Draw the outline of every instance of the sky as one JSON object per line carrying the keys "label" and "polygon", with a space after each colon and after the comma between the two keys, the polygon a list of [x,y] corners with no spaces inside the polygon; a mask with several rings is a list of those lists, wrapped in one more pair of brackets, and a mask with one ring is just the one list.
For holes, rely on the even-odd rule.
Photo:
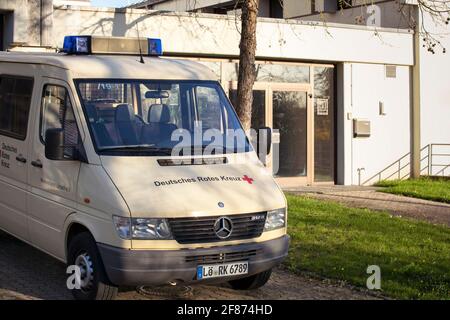
{"label": "sky", "polygon": [[141,1],[135,0],[91,0],[91,2],[93,6],[104,7],[122,7]]}

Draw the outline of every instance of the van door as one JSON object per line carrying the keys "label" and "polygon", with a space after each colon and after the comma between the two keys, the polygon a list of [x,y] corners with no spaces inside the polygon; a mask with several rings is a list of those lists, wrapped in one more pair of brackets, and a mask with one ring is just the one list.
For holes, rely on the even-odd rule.
{"label": "van door", "polygon": [[59,128],[64,130],[64,145],[76,145],[81,143],[76,117],[73,106],[73,96],[66,82],[44,78],[41,89],[42,94],[39,113],[37,112],[30,157],[29,176],[31,192],[28,198],[29,212],[29,227],[31,240],[33,244],[59,258],[64,259],[64,243],[63,226],[67,216],[76,211],[76,191],[79,172],[81,163],[74,160],[74,148],[66,148],[65,155],[68,160],[58,161],[50,160],[45,157],[45,133],[47,129]]}
{"label": "van door", "polygon": [[[31,135],[27,127],[31,127],[29,119],[33,90],[33,78],[20,76],[6,75],[0,75],[0,228],[26,241],[28,240],[26,194],[28,189],[27,180],[28,145]],[[21,65],[16,67],[21,70]]]}

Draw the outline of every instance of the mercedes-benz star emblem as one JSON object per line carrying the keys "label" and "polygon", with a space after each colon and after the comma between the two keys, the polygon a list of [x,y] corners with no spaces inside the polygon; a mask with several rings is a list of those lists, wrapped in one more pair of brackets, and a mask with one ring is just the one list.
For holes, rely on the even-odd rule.
{"label": "mercedes-benz star emblem", "polygon": [[224,208],[224,203],[222,202],[218,202],[218,205],[220,208]]}
{"label": "mercedes-benz star emblem", "polygon": [[217,236],[221,239],[226,239],[230,237],[232,233],[233,225],[232,221],[228,218],[226,217],[222,217],[218,219],[217,219],[214,225],[214,230]]}

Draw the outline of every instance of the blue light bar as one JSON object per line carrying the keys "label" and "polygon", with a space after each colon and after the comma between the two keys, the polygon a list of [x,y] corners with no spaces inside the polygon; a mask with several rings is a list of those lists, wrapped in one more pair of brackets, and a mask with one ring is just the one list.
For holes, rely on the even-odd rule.
{"label": "blue light bar", "polygon": [[141,53],[144,55],[153,56],[161,56],[163,53],[161,39],[145,38],[139,39],[135,38],[115,37],[89,36],[65,36],[64,41],[63,52],[70,54],[80,55],[87,54],[118,54],[137,55]]}
{"label": "blue light bar", "polygon": [[155,39],[149,38],[148,41],[148,55],[153,56],[161,56],[163,53],[162,48],[162,44],[161,39]]}
{"label": "blue light bar", "polygon": [[91,36],[66,36],[64,39],[63,51],[70,54],[90,54],[91,52],[91,46],[92,40]]}

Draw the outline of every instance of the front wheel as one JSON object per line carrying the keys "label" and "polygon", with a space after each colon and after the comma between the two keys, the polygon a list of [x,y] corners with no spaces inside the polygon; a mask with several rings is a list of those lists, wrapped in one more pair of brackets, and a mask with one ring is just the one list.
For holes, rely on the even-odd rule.
{"label": "front wheel", "polygon": [[74,265],[79,268],[80,274],[80,279],[79,288],[72,289],[73,296],[78,300],[113,300],[116,296],[118,291],[117,287],[110,283],[108,279],[95,241],[90,233],[86,232],[82,232],[74,236],[70,242],[68,248],[68,265]]}
{"label": "front wheel", "polygon": [[233,289],[238,290],[253,290],[259,288],[263,286],[267,283],[270,278],[273,269],[269,269],[269,270],[259,273],[249,277],[229,281],[229,283]]}

